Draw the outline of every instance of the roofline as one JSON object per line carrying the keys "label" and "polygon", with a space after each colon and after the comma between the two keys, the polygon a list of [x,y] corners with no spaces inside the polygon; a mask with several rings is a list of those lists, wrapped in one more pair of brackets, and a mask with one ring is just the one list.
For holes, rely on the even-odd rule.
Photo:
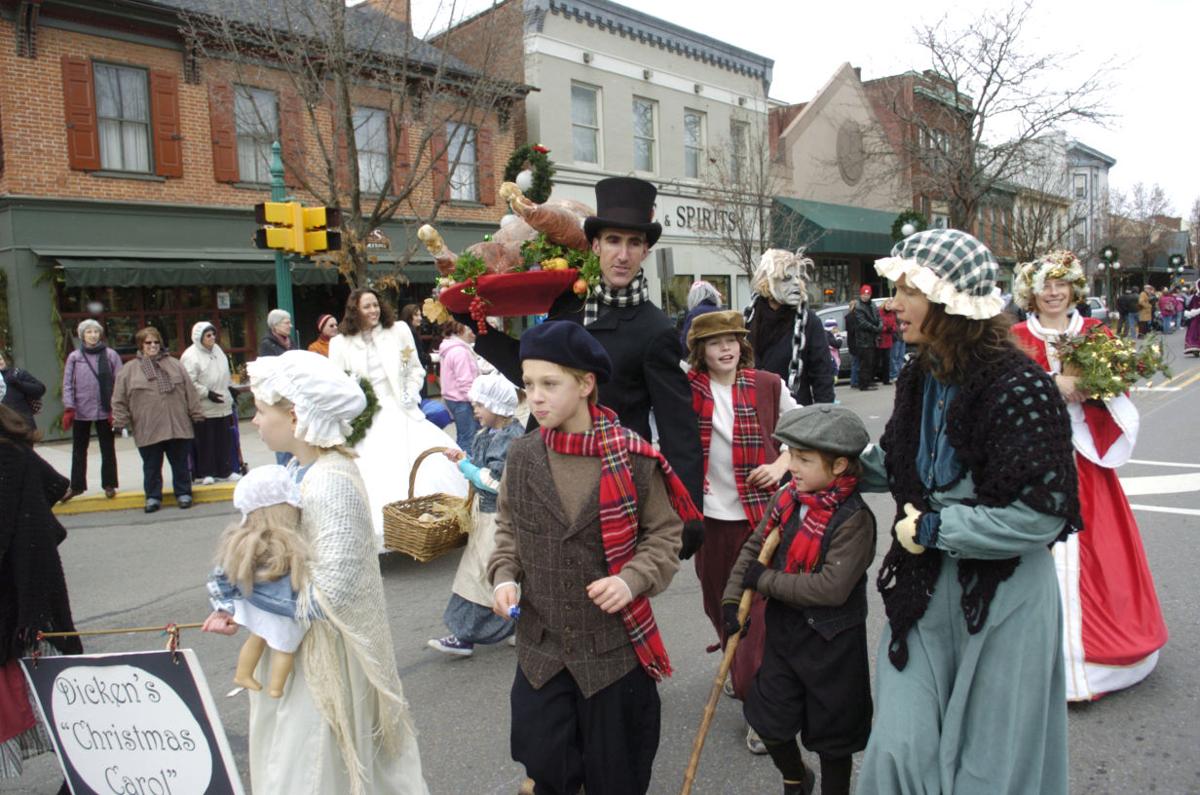
{"label": "roofline", "polygon": [[527,30],[541,33],[547,13],[575,19],[590,26],[606,29],[611,33],[635,39],[670,50],[674,50],[697,60],[708,61],[728,70],[753,76],[763,81],[766,95],[773,77],[774,60],[631,8],[606,0],[522,0]]}
{"label": "roofline", "polygon": [[1116,159],[1093,148],[1077,140],[1070,139],[1067,144],[1067,150],[1077,149],[1088,155],[1104,161],[1110,168],[1117,163]]}

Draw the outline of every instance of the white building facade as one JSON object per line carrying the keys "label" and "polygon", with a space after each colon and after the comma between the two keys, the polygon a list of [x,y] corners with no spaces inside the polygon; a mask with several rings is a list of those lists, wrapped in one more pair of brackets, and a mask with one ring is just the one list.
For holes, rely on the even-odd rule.
{"label": "white building facade", "polygon": [[1069,191],[1074,204],[1072,215],[1075,221],[1071,239],[1071,248],[1084,259],[1089,266],[1095,266],[1101,248],[1108,243],[1108,214],[1109,170],[1117,163],[1116,159],[1077,141],[1070,141],[1067,145],[1067,157],[1069,173]]}
{"label": "white building facade", "polygon": [[691,281],[701,277],[719,286],[729,306],[741,307],[750,301],[749,278],[706,238],[703,231],[721,220],[700,196],[713,151],[748,146],[748,135],[765,135],[773,61],[624,6],[602,0],[524,0],[524,81],[537,88],[526,100],[527,140],[549,147],[556,169],[553,197],[575,199],[594,206],[594,184],[610,176],[636,176],[652,182],[659,188],[655,218],[664,226],[663,235],[644,265],[654,301],[673,314]]}

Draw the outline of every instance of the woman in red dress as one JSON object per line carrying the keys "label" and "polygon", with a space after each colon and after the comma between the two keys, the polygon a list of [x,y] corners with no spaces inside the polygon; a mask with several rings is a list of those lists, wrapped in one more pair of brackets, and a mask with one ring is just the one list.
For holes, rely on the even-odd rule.
{"label": "woman in red dress", "polygon": [[1073,307],[1086,297],[1086,281],[1080,261],[1071,252],[1057,251],[1018,268],[1015,289],[1016,302],[1029,313],[1026,321],[1013,326],[1013,335],[1030,356],[1053,375],[1070,411],[1084,531],[1053,547],[1063,604],[1068,701],[1090,701],[1143,680],[1153,669],[1168,637],[1136,522],[1115,470],[1131,457],[1140,421],[1137,410],[1126,394],[1104,401],[1090,400],[1076,388],[1077,378],[1063,374],[1053,343],[1061,338],[1081,335],[1101,324],[1097,319],[1082,317]]}

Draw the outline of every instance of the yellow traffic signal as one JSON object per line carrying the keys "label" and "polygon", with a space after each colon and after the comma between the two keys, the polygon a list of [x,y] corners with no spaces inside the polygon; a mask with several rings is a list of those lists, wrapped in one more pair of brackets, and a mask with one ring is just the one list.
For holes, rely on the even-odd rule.
{"label": "yellow traffic signal", "polygon": [[263,225],[255,234],[256,245],[260,248],[280,249],[302,255],[323,251],[341,249],[341,233],[337,230],[341,223],[340,210],[321,207],[305,208],[298,202],[268,202],[255,205],[255,217],[258,224]]}
{"label": "yellow traffic signal", "polygon": [[290,202],[268,202],[255,205],[255,215],[256,223],[263,225],[291,226],[293,222],[293,207],[299,207],[298,203]]}

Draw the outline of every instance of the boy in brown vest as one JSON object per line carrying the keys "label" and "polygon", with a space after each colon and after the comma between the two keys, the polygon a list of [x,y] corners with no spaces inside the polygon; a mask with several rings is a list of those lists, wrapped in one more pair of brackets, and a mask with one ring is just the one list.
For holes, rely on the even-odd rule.
{"label": "boy in brown vest", "polygon": [[655,683],[672,671],[647,598],[664,591],[677,569],[683,522],[700,516],[667,462],[640,436],[622,428],[611,410],[596,405],[596,386],[610,378],[611,363],[602,346],[577,323],[547,322],[523,334],[520,347],[524,387],[540,431],[513,441],[498,498],[496,549],[489,563],[496,613],[507,618],[518,605],[520,614],[517,632],[518,666],[512,690],[511,752],[525,766],[538,794],[575,794],[583,787],[589,795],[646,793],[659,740],[660,704]]}

